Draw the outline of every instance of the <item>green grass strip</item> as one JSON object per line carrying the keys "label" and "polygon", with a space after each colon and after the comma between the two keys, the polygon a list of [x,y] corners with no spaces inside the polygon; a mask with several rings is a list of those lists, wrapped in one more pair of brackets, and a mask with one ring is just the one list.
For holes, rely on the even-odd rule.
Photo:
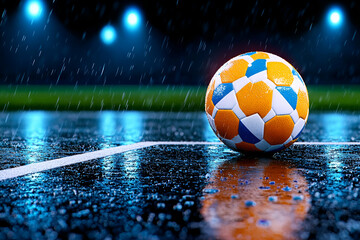
{"label": "green grass strip", "polygon": [[[0,106],[1,110],[68,110],[76,111],[81,110],[133,110],[156,111],[203,111],[205,98],[206,87],[202,86],[38,86],[32,85],[6,86],[4,85],[0,87]],[[360,100],[360,86],[309,86],[310,106],[310,110],[319,110],[356,111],[360,110],[359,102]]]}
{"label": "green grass strip", "polygon": [[348,111],[360,111],[360,86],[352,85],[340,86],[342,85],[328,86],[323,86],[308,86],[309,97],[310,103],[310,110]]}

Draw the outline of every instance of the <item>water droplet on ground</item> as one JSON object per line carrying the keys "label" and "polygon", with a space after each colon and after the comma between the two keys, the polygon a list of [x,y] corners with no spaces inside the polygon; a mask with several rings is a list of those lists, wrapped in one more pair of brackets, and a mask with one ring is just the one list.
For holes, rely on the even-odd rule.
{"label": "water droplet on ground", "polygon": [[293,200],[298,201],[302,201],[304,198],[304,196],[302,195],[295,195],[294,197],[293,195]]}
{"label": "water droplet on ground", "polygon": [[268,201],[273,202],[277,202],[278,201],[278,197],[276,196],[269,196],[268,199]]}
{"label": "water droplet on ground", "polygon": [[256,206],[256,202],[250,200],[246,200],[248,201],[245,201],[245,206],[248,207],[252,207]]}
{"label": "water droplet on ground", "polygon": [[266,227],[270,226],[270,221],[269,221],[265,219],[260,219],[259,221],[258,219],[257,225],[262,227]]}
{"label": "water droplet on ground", "polygon": [[284,191],[291,191],[293,189],[291,187],[287,186],[282,189]]}
{"label": "water droplet on ground", "polygon": [[203,191],[204,193],[213,194],[219,192],[219,190],[217,189],[204,189]]}

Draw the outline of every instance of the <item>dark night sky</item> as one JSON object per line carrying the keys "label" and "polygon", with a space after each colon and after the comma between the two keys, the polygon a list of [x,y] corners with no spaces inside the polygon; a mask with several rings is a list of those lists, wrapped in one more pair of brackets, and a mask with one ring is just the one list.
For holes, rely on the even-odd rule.
{"label": "dark night sky", "polygon": [[[217,68],[229,59],[244,52],[259,50],[272,52],[286,59],[298,69],[307,84],[337,84],[360,83],[360,67],[359,56],[360,36],[358,15],[360,11],[360,3],[356,1],[331,2],[327,1],[183,1],[97,1],[43,0],[43,13],[38,20],[29,20],[24,11],[27,1],[9,0],[1,0],[0,12],[1,16],[0,29],[0,80],[2,84],[157,84],[207,84]],[[128,32],[123,25],[123,13],[130,7],[137,7],[142,15],[140,27],[134,31]],[[114,26],[118,36],[113,44],[105,45],[100,39],[99,34],[102,28],[108,24]],[[332,27],[328,20],[328,12],[333,7],[337,7],[343,11],[343,20],[340,26]]]}

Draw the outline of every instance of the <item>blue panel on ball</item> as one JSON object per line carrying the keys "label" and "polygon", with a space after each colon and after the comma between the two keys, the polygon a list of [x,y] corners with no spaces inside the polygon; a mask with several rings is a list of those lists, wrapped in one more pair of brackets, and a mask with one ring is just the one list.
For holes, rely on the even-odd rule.
{"label": "blue panel on ball", "polygon": [[239,135],[243,141],[254,144],[258,143],[260,140],[248,130],[244,124],[240,121],[239,124]]}
{"label": "blue panel on ball", "polygon": [[241,55],[245,55],[246,57],[246,55],[250,56],[255,54],[257,52],[255,51],[253,52],[249,52]]}
{"label": "blue panel on ball", "polygon": [[212,100],[214,105],[215,105],[224,97],[230,92],[233,90],[233,86],[232,83],[223,83],[216,87],[216,88],[213,93]]}
{"label": "blue panel on ball", "polygon": [[249,66],[246,72],[246,77],[251,77],[253,75],[263,71],[267,69],[266,64],[266,59],[258,59],[253,62],[252,62],[251,66]]}
{"label": "blue panel on ball", "polygon": [[277,90],[279,91],[282,96],[283,96],[293,109],[295,109],[297,104],[297,95],[291,87],[281,86],[277,86],[276,89]]}
{"label": "blue panel on ball", "polygon": [[302,78],[297,71],[293,68],[292,73],[293,75],[298,77],[304,85],[305,85],[305,84]]}

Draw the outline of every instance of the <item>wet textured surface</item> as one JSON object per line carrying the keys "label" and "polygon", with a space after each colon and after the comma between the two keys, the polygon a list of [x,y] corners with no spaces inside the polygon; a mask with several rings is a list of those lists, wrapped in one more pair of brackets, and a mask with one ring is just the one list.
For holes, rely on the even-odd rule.
{"label": "wet textured surface", "polygon": [[[289,234],[301,239],[356,239],[360,237],[359,177],[360,173],[359,146],[295,146],[278,154],[273,158],[258,158],[239,155],[221,145],[207,146],[158,146],[123,153],[104,158],[0,182],[0,238],[31,239],[106,239],[132,239],[136,238],[155,239],[207,239],[225,237],[218,228],[228,220],[223,214],[235,207],[247,211],[254,211],[260,217],[256,222],[241,211],[230,219],[234,224],[228,224],[236,234],[231,237],[245,237],[240,226],[245,223],[249,226],[271,230],[276,225],[271,216],[273,212],[300,210],[293,212],[299,221],[292,221]],[[148,140],[175,141],[217,141],[209,126],[203,113],[179,114],[175,113],[105,112],[62,113],[48,112],[15,112],[0,114],[1,148],[1,169],[8,168],[80,153]],[[300,141],[359,141],[360,116],[352,114],[330,114],[311,114]],[[256,212],[263,207],[266,211]],[[220,200],[226,204],[218,205]]]}

